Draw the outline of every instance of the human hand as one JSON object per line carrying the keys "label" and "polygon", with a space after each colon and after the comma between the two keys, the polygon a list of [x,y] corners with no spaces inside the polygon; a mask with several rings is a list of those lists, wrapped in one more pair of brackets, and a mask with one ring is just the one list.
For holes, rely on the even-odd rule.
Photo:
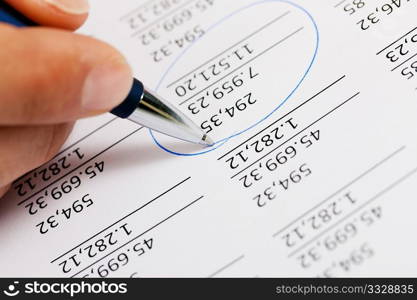
{"label": "human hand", "polygon": [[4,0],[38,24],[55,28],[38,27],[21,29],[4,24],[0,24],[0,101],[0,197],[6,192],[11,182],[23,174],[50,160],[59,150],[72,129],[73,123],[77,119],[109,111],[123,101],[132,86],[132,76],[131,71],[122,55],[111,46],[88,37],[77,35],[67,31],[77,29],[88,17],[88,0]]}

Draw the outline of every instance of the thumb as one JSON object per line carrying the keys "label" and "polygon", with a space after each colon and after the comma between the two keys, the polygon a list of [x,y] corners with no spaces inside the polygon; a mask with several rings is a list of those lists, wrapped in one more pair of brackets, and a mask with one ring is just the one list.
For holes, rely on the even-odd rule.
{"label": "thumb", "polygon": [[127,96],[132,85],[132,76],[130,68],[121,54],[109,45],[91,38],[54,29],[36,28],[19,29],[3,25],[0,29],[0,63],[1,67],[0,73],[0,125],[45,124],[69,122],[76,119],[111,110],[119,104]]}

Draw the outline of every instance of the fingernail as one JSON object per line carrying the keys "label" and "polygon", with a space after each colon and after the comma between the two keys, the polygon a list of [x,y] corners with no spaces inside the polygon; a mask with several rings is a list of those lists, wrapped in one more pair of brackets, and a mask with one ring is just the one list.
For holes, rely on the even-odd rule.
{"label": "fingernail", "polygon": [[132,86],[133,78],[129,67],[125,64],[118,64],[112,65],[103,65],[96,67],[90,71],[85,80],[81,96],[83,113],[89,115],[106,111],[109,111],[121,103],[127,96]]}
{"label": "fingernail", "polygon": [[88,13],[89,9],[89,5],[87,0],[43,0],[47,3],[67,14],[74,14],[78,15]]}

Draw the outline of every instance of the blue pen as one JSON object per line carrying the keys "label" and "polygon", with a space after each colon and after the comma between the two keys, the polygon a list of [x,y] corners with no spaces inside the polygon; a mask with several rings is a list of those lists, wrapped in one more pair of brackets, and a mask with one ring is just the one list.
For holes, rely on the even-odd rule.
{"label": "blue pen", "polygon": [[[178,139],[207,146],[214,144],[209,137],[195,123],[167,101],[162,100],[162,98],[144,88],[143,84],[138,80],[134,78],[132,88],[126,99],[118,106],[113,109],[111,113],[121,118],[128,119],[143,126]],[[36,24],[21,14],[3,1],[0,1],[0,22],[7,23],[19,27],[32,26],[36,26]]]}

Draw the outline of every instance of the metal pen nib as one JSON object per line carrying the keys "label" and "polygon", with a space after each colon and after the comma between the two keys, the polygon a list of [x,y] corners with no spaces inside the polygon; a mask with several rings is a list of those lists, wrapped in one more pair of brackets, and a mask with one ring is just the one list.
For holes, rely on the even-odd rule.
{"label": "metal pen nib", "polygon": [[209,146],[215,144],[208,135],[183,113],[168,102],[161,100],[162,98],[153,93],[148,90],[144,89],[142,97],[138,102],[134,111],[127,118],[132,121],[148,128],[175,138],[205,146]]}

